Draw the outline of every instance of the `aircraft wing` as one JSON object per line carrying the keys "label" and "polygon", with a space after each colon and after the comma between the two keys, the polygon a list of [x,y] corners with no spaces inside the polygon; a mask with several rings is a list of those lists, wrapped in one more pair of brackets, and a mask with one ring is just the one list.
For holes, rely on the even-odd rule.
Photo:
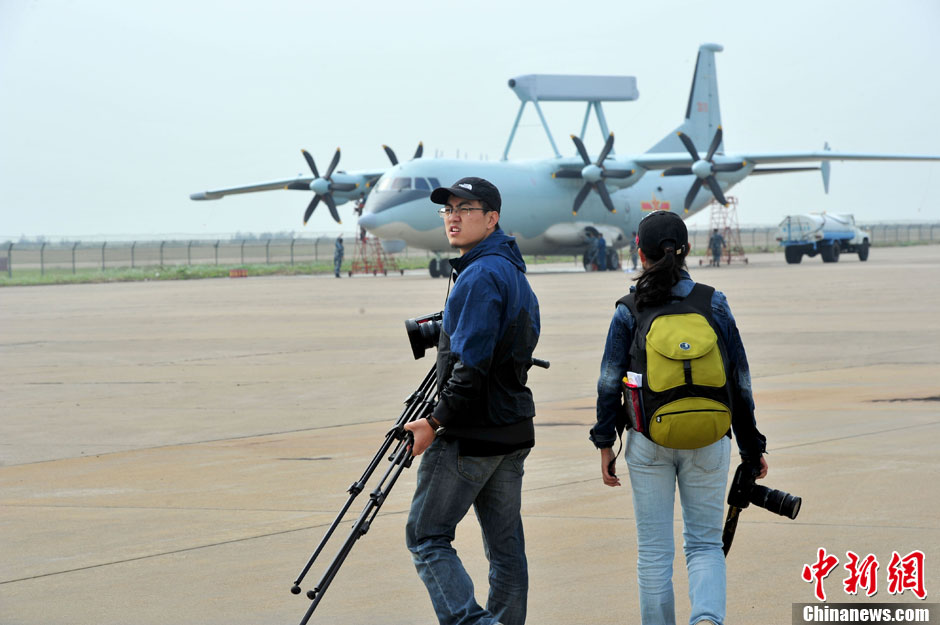
{"label": "aircraft wing", "polygon": [[822,151],[800,152],[779,152],[740,154],[734,156],[752,163],[763,164],[797,162],[828,161],[940,161],[940,155],[883,154],[877,153],[854,153],[823,150]]}
{"label": "aircraft wing", "polygon": [[[749,164],[772,164],[829,161],[863,160],[872,161],[939,161],[940,155],[922,155],[840,152],[825,150],[800,152],[768,152],[715,155],[715,163],[731,163],[744,161]],[[683,166],[688,167],[693,163],[689,153],[647,153],[631,157],[636,164],[648,170],[657,170]]]}
{"label": "aircraft wing", "polygon": [[265,191],[288,188],[292,184],[302,185],[307,188],[314,179],[312,176],[300,176],[295,178],[266,182],[257,183],[246,185],[213,190],[209,190],[190,194],[191,200],[212,200],[219,199],[227,195]]}
{"label": "aircraft wing", "polygon": [[[229,195],[267,191],[279,189],[310,190],[310,184],[318,178],[309,175],[285,179],[262,182],[252,184],[205,191],[190,194],[191,200],[215,200]],[[372,187],[372,183],[383,174],[385,170],[371,170],[373,171],[337,172],[332,176],[333,181],[355,186],[353,190],[347,191],[333,191],[334,195],[347,199],[358,196],[360,192],[368,195]]]}

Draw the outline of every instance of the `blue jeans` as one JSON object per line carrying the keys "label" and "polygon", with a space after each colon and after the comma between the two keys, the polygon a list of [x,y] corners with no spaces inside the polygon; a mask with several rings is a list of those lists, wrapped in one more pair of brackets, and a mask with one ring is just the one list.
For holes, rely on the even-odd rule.
{"label": "blue jeans", "polygon": [[660,446],[634,431],[629,431],[625,458],[628,464],[637,527],[639,600],[643,625],[676,625],[672,576],[675,547],[673,538],[675,489],[678,482],[684,527],[684,550],[688,572],[691,609],[689,623],[693,625],[703,619],[709,619],[720,625],[724,622],[726,589],[725,562],[722,549],[723,507],[730,460],[730,441],[727,436],[707,447],[694,450],[677,450]]}
{"label": "blue jeans", "polygon": [[[521,490],[524,461],[530,449],[519,450],[506,455],[486,457],[459,456],[457,443],[438,438],[424,453],[417,474],[417,484],[406,528],[406,540],[419,576],[426,585],[439,622],[448,625],[523,625],[526,615],[528,576],[521,516]],[[485,554],[490,564],[488,601],[485,610],[475,601],[473,583],[452,546],[457,525],[473,505],[482,530]]]}

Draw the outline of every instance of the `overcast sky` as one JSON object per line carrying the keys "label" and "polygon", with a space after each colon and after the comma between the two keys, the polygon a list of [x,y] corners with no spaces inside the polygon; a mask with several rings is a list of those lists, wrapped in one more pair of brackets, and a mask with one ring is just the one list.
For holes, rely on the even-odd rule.
{"label": "overcast sky", "polygon": [[[311,196],[307,192],[277,191],[196,203],[187,199],[191,192],[268,180],[308,172],[299,150],[306,147],[324,170],[338,145],[343,151],[340,169],[386,167],[383,142],[407,158],[422,139],[426,155],[500,158],[520,102],[506,84],[509,77],[533,72],[636,75],[641,98],[635,102],[606,104],[605,111],[619,154],[644,151],[681,122],[699,43],[716,41],[726,48],[716,58],[726,152],[816,150],[826,142],[839,151],[940,154],[937,106],[940,101],[940,3],[935,0],[792,0],[787,2],[630,0],[453,3],[430,0],[302,1],[110,0],[0,0],[0,241],[21,236],[141,238],[174,235],[212,236],[238,232],[334,232],[355,227],[350,204],[340,208],[342,228],[320,209],[304,230],[301,215]],[[734,188],[741,224],[772,224],[788,213],[814,211],[853,212],[859,220],[940,220],[940,164],[833,163],[830,195],[824,194],[819,173],[754,177]],[[582,104],[546,104],[544,110],[561,151],[575,154],[567,135],[581,130]],[[528,108],[510,156],[522,158],[552,155],[533,109]],[[586,135],[589,151],[596,153],[602,142],[594,122]]]}

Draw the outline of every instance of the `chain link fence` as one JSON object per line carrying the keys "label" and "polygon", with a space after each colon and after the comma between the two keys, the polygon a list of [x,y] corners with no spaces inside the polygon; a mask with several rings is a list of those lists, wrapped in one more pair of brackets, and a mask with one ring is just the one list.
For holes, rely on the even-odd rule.
{"label": "chain link fence", "polygon": [[[16,270],[39,271],[41,275],[53,270],[75,273],[91,270],[204,265],[229,266],[268,264],[290,265],[321,262],[332,263],[336,237],[288,238],[217,240],[170,240],[114,242],[7,242],[0,244],[0,271],[12,277]],[[355,236],[343,237],[346,260],[352,258],[358,241]],[[431,257],[428,251],[405,247],[396,257]]]}
{"label": "chain link fence", "polygon": [[[41,275],[51,270],[75,273],[81,271],[130,268],[196,265],[235,266],[257,264],[299,264],[315,262],[332,262],[336,236],[311,238],[288,238],[209,240],[162,240],[119,242],[10,242],[0,243],[0,271],[11,278],[16,270],[38,271]],[[940,222],[896,224],[858,224],[862,228],[870,232],[872,245],[881,246],[940,242]],[[779,248],[776,238],[777,226],[740,227],[740,241],[745,248],[772,251]],[[705,250],[710,236],[710,229],[697,229],[689,231],[693,249]],[[433,255],[422,249],[406,247],[395,256],[429,258]],[[346,259],[350,259],[355,252],[356,236],[343,238]]]}

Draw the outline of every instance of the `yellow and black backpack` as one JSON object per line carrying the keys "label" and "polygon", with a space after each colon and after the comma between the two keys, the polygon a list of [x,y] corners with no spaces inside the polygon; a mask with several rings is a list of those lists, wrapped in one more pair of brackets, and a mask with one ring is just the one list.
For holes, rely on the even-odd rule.
{"label": "yellow and black backpack", "polygon": [[623,378],[627,424],[662,446],[677,449],[695,449],[714,443],[727,433],[731,424],[731,393],[727,352],[712,316],[711,301],[715,288],[697,283],[688,297],[638,312],[633,292],[617,301],[626,305],[636,320],[636,329],[630,351],[630,372]]}

